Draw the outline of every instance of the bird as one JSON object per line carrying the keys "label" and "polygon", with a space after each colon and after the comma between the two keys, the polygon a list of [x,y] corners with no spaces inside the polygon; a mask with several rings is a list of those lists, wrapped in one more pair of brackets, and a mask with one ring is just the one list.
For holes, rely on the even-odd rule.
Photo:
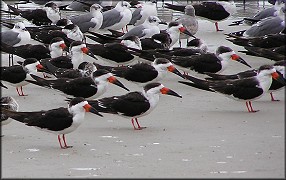
{"label": "bird", "polygon": [[[25,96],[22,89],[22,86],[24,86],[28,84],[27,80],[26,82],[25,80],[29,79],[32,74],[38,72],[36,71],[44,68],[37,59],[33,58],[26,58],[22,64],[23,65],[15,65],[7,67],[5,66],[1,67],[1,81],[3,81],[12,86],[16,87],[17,92],[19,96]],[[19,89],[20,87],[21,94],[19,93]]]}
{"label": "bird", "polygon": [[253,16],[248,18],[243,18],[242,20],[238,20],[233,22],[228,26],[231,26],[243,24],[252,25],[256,23],[265,18],[278,16],[280,8],[285,5],[282,0],[279,0],[275,2],[274,6],[267,8],[264,9],[260,11]]}
{"label": "bird", "polygon": [[143,63],[141,62],[136,64],[125,66],[118,67],[114,67],[111,71],[114,75],[125,79],[129,81],[131,81],[142,86],[143,86],[148,83],[153,82],[158,82],[162,80],[166,75],[168,71],[173,73],[183,78],[184,80],[184,77],[174,66],[168,59],[164,58],[156,58],[152,63],[151,65],[147,63]]}
{"label": "bird", "polygon": [[[214,1],[212,2],[204,1],[200,3],[196,3],[192,4],[195,9],[195,12],[196,16],[203,18],[215,23],[216,31],[222,31],[218,26],[218,22],[226,19],[236,12],[236,8],[235,4],[233,0],[225,1],[222,0],[218,1]],[[179,11],[184,12],[185,6],[187,5],[175,5],[167,3],[164,3],[166,8]]]}
{"label": "bird", "polygon": [[38,60],[44,59],[47,58],[55,58],[61,56],[63,53],[63,51],[66,47],[65,43],[63,39],[59,37],[52,39],[49,45],[41,44],[35,44],[37,45],[30,44],[22,45],[14,47],[4,43],[1,43],[1,51],[4,52],[11,54],[16,55],[24,59],[31,58],[35,58]]}
{"label": "bird", "polygon": [[[210,77],[208,77],[204,79],[216,81],[218,80],[237,79],[241,79],[256,76],[258,71],[258,69],[250,69],[252,70],[243,71],[235,74],[227,75],[218,74],[212,73],[205,73]],[[283,84],[273,78],[272,77],[272,82],[270,87],[268,91],[269,92],[271,97],[271,101],[279,101],[274,99],[273,92],[277,91],[281,89],[286,85],[284,84]],[[286,80],[285,72],[286,60],[282,60],[274,63],[273,66],[280,75]]]}
{"label": "bird", "polygon": [[114,8],[109,10],[102,13],[103,17],[102,27],[101,25],[100,29],[101,29],[108,30],[106,29],[116,30],[123,29],[130,21],[132,17],[132,13],[130,9],[131,5],[128,2],[124,1],[119,1]]}
{"label": "bird", "polygon": [[108,83],[111,83],[116,85],[128,91],[130,90],[127,88],[117,79],[108,71],[103,69],[99,69],[99,70],[94,71],[91,76],[87,77],[81,77],[72,79],[66,78],[60,78],[51,80],[47,80],[43,78],[33,75],[31,75],[34,80],[26,80],[31,83],[39,86],[56,90],[60,92],[64,96],[68,98],[73,97],[83,97],[89,99],[94,99],[100,96],[106,92],[107,91]]}
{"label": "bird", "polygon": [[76,69],[83,60],[84,53],[85,54],[87,54],[92,57],[96,59],[97,59],[89,50],[86,46],[86,44],[81,41],[73,41],[70,46],[69,49],[69,55],[67,56],[60,56],[55,58],[51,58],[41,59],[40,62],[46,69],[46,62],[48,61],[57,67],[70,69],[72,68]]}
{"label": "bird", "polygon": [[4,43],[14,47],[27,44],[28,42],[29,44],[31,40],[31,36],[30,34],[27,30],[23,22],[18,22],[14,25],[13,29],[9,30],[8,30],[1,32],[1,43]]}
{"label": "bird", "polygon": [[90,7],[90,11],[84,14],[70,17],[69,19],[71,20],[73,24],[77,25],[80,29],[82,33],[84,33],[88,31],[97,31],[102,25],[103,20],[103,16],[101,12],[102,8],[100,5],[95,3]]}
{"label": "bird", "polygon": [[134,25],[135,27],[144,23],[147,18],[151,16],[158,16],[156,4],[156,1],[153,0],[153,1],[142,3],[140,3],[134,6],[138,7],[133,11],[132,16],[132,17],[129,23],[130,25]]}
{"label": "bird", "polygon": [[45,4],[43,8],[34,9],[30,9],[24,10],[18,9],[10,5],[8,5],[8,6],[11,11],[4,11],[6,12],[17,16],[19,15],[24,18],[36,25],[38,26],[42,25],[46,25],[55,24],[59,19],[60,21],[60,14],[59,9],[56,3],[52,2],[49,2]]}
{"label": "bird", "polygon": [[272,60],[276,61],[285,60],[286,51],[285,50],[286,46],[284,45],[281,46],[273,48],[269,48],[251,47],[244,47],[245,49],[245,51],[238,51],[244,53],[247,55],[253,56],[262,57]]}
{"label": "bird", "polygon": [[[78,128],[83,122],[85,118],[85,112],[90,112],[102,117],[100,113],[92,107],[90,105],[84,98],[80,97],[76,97],[71,100],[67,108],[61,107],[53,109],[47,110],[36,111],[24,112],[17,112],[4,109],[1,109],[4,115],[24,124],[28,126],[32,126],[40,130],[56,134],[57,135],[60,146],[63,149],[70,148],[73,146],[68,146],[66,142],[65,135],[72,132]],[[62,134],[62,140],[60,139]],[[63,144],[61,143],[63,139]]]}
{"label": "bird", "polygon": [[[162,84],[157,82],[152,83],[146,84],[143,88],[142,92],[135,91],[128,93],[124,95],[118,96],[107,97],[95,100],[88,100],[88,103],[93,107],[100,112],[105,113],[109,113],[118,115],[129,119],[130,117],[134,130],[141,130],[146,127],[141,127],[138,121],[138,118],[148,115],[155,108],[159,101],[160,94],[165,94],[175,96],[181,98],[183,97],[172,90],[166,87]],[[138,126],[135,128],[134,120]]]}
{"label": "bird", "polygon": [[130,36],[136,36],[140,38],[141,39],[145,38],[149,38],[156,34],[160,33],[160,28],[157,26],[161,23],[164,23],[156,16],[150,16],[146,18],[146,20],[142,24],[135,26],[130,30],[121,36],[116,38],[124,39]]}
{"label": "bird", "polygon": [[19,111],[19,105],[15,99],[11,96],[3,96],[5,97],[1,97],[1,105],[0,103],[1,109],[1,126],[9,124],[11,121],[12,123],[12,119],[10,118],[6,115],[2,113],[2,109],[7,109],[13,111]]}
{"label": "bird", "polygon": [[255,37],[250,37],[238,36],[231,34],[226,34],[228,37],[225,39],[236,45],[245,47],[247,46],[265,48],[272,48],[285,45],[286,35],[284,31],[286,31],[285,30],[280,33],[275,34],[271,34]]}
{"label": "bird", "polygon": [[171,58],[171,62],[173,63],[184,70],[191,70],[202,74],[207,72],[218,73],[218,74],[222,72],[226,69],[228,65],[231,60],[234,60],[243,64],[251,68],[251,66],[244,60],[233,51],[230,47],[224,46],[220,46],[216,49],[216,53],[208,53],[186,57],[175,57]]}
{"label": "bird", "polygon": [[[186,7],[185,5],[185,10],[184,15],[181,16],[174,21],[179,21],[177,22],[182,23],[183,26],[186,27],[187,30],[190,31],[191,34],[194,35],[197,33],[198,29],[198,21],[195,14],[195,10],[193,6],[191,5],[187,5]],[[189,36],[188,36],[184,34],[180,34],[180,39],[189,39]],[[181,47],[181,42],[180,45]]]}
{"label": "bird", "polygon": [[277,79],[280,83],[285,84],[284,80],[277,72],[275,68],[271,65],[262,65],[258,70],[258,75],[247,78],[231,80],[211,81],[199,79],[188,75],[184,76],[189,80],[188,82],[184,81],[178,81],[180,83],[194,87],[200,89],[218,93],[225,95],[230,98],[240,101],[245,101],[247,106],[248,112],[253,113],[259,111],[253,109],[251,101],[258,99],[264,95],[268,91],[270,87],[272,82],[272,78]]}

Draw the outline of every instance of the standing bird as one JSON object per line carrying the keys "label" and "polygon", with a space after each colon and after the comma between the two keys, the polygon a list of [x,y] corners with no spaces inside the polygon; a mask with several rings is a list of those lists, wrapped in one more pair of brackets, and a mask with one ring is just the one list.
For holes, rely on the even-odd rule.
{"label": "standing bird", "polygon": [[[107,113],[115,114],[127,118],[132,118],[131,120],[134,130],[140,130],[144,128],[139,125],[137,118],[145,116],[149,114],[155,108],[159,101],[160,94],[167,94],[181,98],[183,97],[170,89],[159,83],[149,83],[144,86],[142,92],[131,92],[127,94],[119,96],[106,97],[101,99],[87,101],[90,105],[100,112]],[[135,127],[134,120],[136,121],[138,127]]]}
{"label": "standing bird", "polygon": [[[40,130],[52,133],[57,134],[58,140],[61,148],[64,149],[72,147],[73,146],[68,146],[66,142],[65,135],[75,130],[81,125],[84,120],[85,116],[85,112],[90,112],[100,116],[103,116],[99,112],[92,107],[88,103],[83,97],[78,97],[71,100],[67,108],[62,107],[54,109],[29,112],[18,112],[2,109],[4,115],[22,123],[28,126],[33,126]],[[63,144],[62,146],[61,138],[62,134]]]}
{"label": "standing bird", "polygon": [[[187,5],[185,8],[185,10],[184,15],[181,16],[174,21],[179,21],[177,22],[182,23],[183,26],[186,27],[187,30],[190,31],[191,34],[194,35],[197,33],[198,29],[198,22],[196,18],[195,11],[194,7],[191,5]],[[189,39],[189,36],[185,35],[186,34],[181,34],[180,37],[180,39]],[[181,47],[181,43],[180,41],[180,45]]]}
{"label": "standing bird", "polygon": [[[37,70],[39,70],[43,69],[43,67],[37,59],[33,58],[29,58],[25,60],[24,61],[22,65],[15,65],[8,67],[1,67],[1,81],[3,81],[7,83],[12,86],[16,87],[17,92],[19,96],[25,96],[21,87],[26,85],[29,83],[28,82],[24,80],[31,78],[30,75],[37,72]],[[20,95],[19,91],[18,87],[20,87],[21,93]]]}
{"label": "standing bird", "polygon": [[270,87],[272,82],[272,78],[277,79],[280,83],[285,84],[284,79],[277,73],[275,68],[271,65],[264,65],[259,68],[258,75],[247,78],[232,80],[210,81],[200,79],[190,76],[185,77],[192,82],[187,82],[179,81],[179,83],[185,84],[197,88],[209,91],[223,94],[232,99],[241,101],[245,101],[247,106],[248,112],[257,112],[257,110],[253,110],[251,101],[258,99],[264,95],[268,91]]}
{"label": "standing bird", "polygon": [[[220,1],[207,2],[207,1],[199,3],[196,3],[192,4],[195,9],[196,16],[198,16],[204,19],[206,19],[210,21],[215,23],[216,31],[222,31],[218,26],[218,22],[226,19],[236,12],[236,8],[235,4],[233,0],[218,0]],[[165,7],[170,9],[179,11],[184,12],[185,6],[186,5],[175,5],[167,3],[164,4],[166,5]]]}
{"label": "standing bird", "polygon": [[150,16],[158,16],[157,13],[156,1],[151,1],[153,2],[146,2],[143,4],[138,4],[134,6],[138,7],[133,11],[132,15],[132,19],[130,20],[129,24],[136,26],[137,26],[144,23],[146,19]]}
{"label": "standing bird", "polygon": [[113,9],[103,12],[103,18],[102,27],[101,25],[100,29],[108,30],[107,29],[115,30],[119,30],[124,28],[130,21],[132,17],[132,13],[130,9],[131,5],[128,2],[124,1],[119,1],[117,4]]}
{"label": "standing bird", "polygon": [[6,109],[12,111],[17,111],[19,110],[19,106],[17,102],[13,97],[9,96],[4,96],[6,97],[1,97],[1,105],[0,103],[1,109],[1,125],[6,125],[8,124],[13,120],[6,115],[2,113],[2,109]]}
{"label": "standing bird", "polygon": [[94,4],[90,7],[90,11],[88,13],[76,16],[73,16],[69,18],[72,22],[72,23],[77,25],[83,33],[87,32],[88,31],[97,31],[102,25],[103,20],[103,16],[101,12],[102,8],[99,4]]}
{"label": "standing bird", "polygon": [[10,5],[8,5],[8,6],[11,11],[4,11],[6,12],[17,16],[19,15],[24,18],[36,25],[38,26],[45,25],[55,24],[59,19],[60,21],[60,14],[59,9],[56,3],[50,2],[49,2],[45,4],[44,8],[40,9],[36,9],[32,10],[28,9],[29,10],[24,10],[18,9]]}

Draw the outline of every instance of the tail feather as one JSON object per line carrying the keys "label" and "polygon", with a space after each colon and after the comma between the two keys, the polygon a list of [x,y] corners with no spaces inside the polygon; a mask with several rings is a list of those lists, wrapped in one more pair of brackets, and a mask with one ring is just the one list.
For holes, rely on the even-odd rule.
{"label": "tail feather", "polygon": [[48,87],[51,88],[49,81],[35,75],[31,74],[30,75],[31,77],[37,81],[30,80],[26,80],[27,82],[40,86],[44,87]]}
{"label": "tail feather", "polygon": [[6,12],[14,15],[20,15],[21,14],[21,10],[18,9],[8,4],[7,3],[8,8],[12,11],[8,11]]}

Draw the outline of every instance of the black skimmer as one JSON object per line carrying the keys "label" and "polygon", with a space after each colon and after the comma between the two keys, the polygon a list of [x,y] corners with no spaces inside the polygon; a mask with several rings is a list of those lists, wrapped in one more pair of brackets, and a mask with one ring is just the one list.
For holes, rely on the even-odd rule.
{"label": "black skimmer", "polygon": [[[216,81],[220,80],[235,79],[241,79],[256,76],[258,72],[258,69],[253,69],[249,70],[237,73],[238,74],[225,75],[210,73],[205,73],[211,78],[206,78],[204,79]],[[283,84],[273,78],[272,77],[272,82],[268,92],[270,92],[271,100],[272,101],[277,101],[279,100],[275,100],[273,96],[273,92],[281,89],[286,85],[284,84]],[[284,78],[284,79],[286,83],[285,68],[286,64],[286,60],[282,60],[274,63],[273,65],[277,72],[278,73]]]}
{"label": "black skimmer", "polygon": [[208,53],[186,57],[175,57],[171,58],[171,62],[172,62],[180,68],[184,69],[184,71],[187,70],[192,70],[202,74],[206,72],[219,73],[220,73],[226,69],[230,61],[233,60],[241,63],[249,67],[251,67],[248,63],[235,53],[231,48],[224,46],[219,46],[216,51],[216,53]]}
{"label": "black skimmer", "polygon": [[[85,113],[90,112],[102,117],[100,113],[90,105],[88,103],[84,98],[80,97],[76,97],[69,102],[68,108],[61,107],[49,110],[45,110],[29,112],[19,112],[11,111],[3,109],[2,112],[7,116],[19,122],[23,123],[28,126],[33,126],[40,130],[52,133],[57,134],[58,140],[61,148],[63,149],[72,147],[73,146],[68,146],[66,142],[65,135],[72,132],[78,128],[83,122],[85,118]],[[63,145],[61,141],[61,136],[62,134]]]}
{"label": "black skimmer", "polygon": [[129,24],[132,25],[137,26],[143,24],[148,17],[151,16],[158,16],[157,11],[156,2],[155,0],[151,2],[140,3],[135,5],[136,9],[133,11],[131,20],[130,20]]}
{"label": "black skimmer", "polygon": [[[198,16],[213,22],[215,22],[216,30],[217,31],[221,31],[218,26],[218,22],[226,19],[236,12],[236,7],[234,1],[232,0],[227,1],[219,0],[220,1],[208,2],[194,3],[192,4],[195,9],[196,16]],[[165,7],[170,9],[179,11],[184,12],[185,8],[186,5],[175,5],[167,3],[165,3]]]}
{"label": "black skimmer", "polygon": [[1,105],[0,103],[1,109],[1,125],[6,125],[8,124],[13,120],[6,115],[2,113],[2,109],[7,109],[13,111],[18,111],[19,109],[19,105],[15,99],[13,97],[9,96],[4,96],[6,97],[1,97]]}
{"label": "black skimmer", "polygon": [[82,33],[84,33],[88,31],[97,31],[102,25],[103,20],[103,16],[101,12],[102,8],[99,4],[94,4],[90,7],[90,11],[84,14],[70,17],[69,19],[73,22],[72,23],[77,25],[80,29]]}
{"label": "black skimmer", "polygon": [[83,62],[83,58],[84,54],[86,54],[96,59],[97,59],[89,50],[86,46],[86,44],[81,41],[73,41],[70,46],[69,51],[70,54],[67,56],[61,56],[54,58],[49,58],[40,60],[40,62],[45,68],[46,66],[46,62],[48,61],[57,67],[70,69],[73,68],[75,69],[78,68],[79,64]]}
{"label": "black skimmer", "polygon": [[100,29],[108,30],[107,29],[115,30],[119,30],[124,28],[130,21],[132,17],[132,13],[130,9],[131,5],[128,2],[124,1],[119,1],[115,7],[115,8],[109,10],[102,13],[103,14],[103,18],[102,27],[101,25]]}
{"label": "black skimmer", "polygon": [[179,81],[179,83],[185,84],[200,89],[209,91],[223,94],[232,99],[241,101],[245,101],[247,106],[248,112],[257,112],[257,110],[253,110],[251,101],[258,99],[264,95],[268,91],[270,87],[272,82],[272,78],[277,79],[280,83],[285,84],[284,80],[277,72],[275,68],[271,65],[264,65],[259,68],[258,75],[247,78],[231,80],[209,81],[186,75],[186,77],[190,82]]}
{"label": "black skimmer", "polygon": [[47,80],[37,76],[33,75],[31,75],[33,79],[37,80],[36,81],[28,80],[27,81],[31,83],[39,86],[48,88],[56,90],[61,92],[62,94],[68,98],[73,97],[82,97],[90,99],[93,99],[98,97],[105,93],[107,89],[109,83],[115,84],[116,85],[128,91],[130,90],[125,87],[125,86],[108,71],[106,70],[101,69],[94,71],[91,76],[87,77],[81,77],[73,79],[64,78],[60,78],[52,80]]}
{"label": "black skimmer", "polygon": [[[1,67],[1,81],[3,81],[7,83],[12,86],[16,87],[17,92],[19,96],[25,96],[22,90],[22,86],[24,86],[28,84],[29,83],[24,80],[27,80],[31,74],[36,73],[38,69],[39,70],[43,69],[43,67],[37,59],[33,58],[28,58],[21,64],[23,65],[15,65],[8,67]],[[21,93],[20,95],[19,91],[18,87],[20,87]]]}
{"label": "black skimmer", "polygon": [[53,38],[48,46],[43,44],[39,44],[35,45],[30,44],[22,45],[14,47],[6,44],[5,43],[1,43],[1,50],[4,52],[11,54],[16,55],[24,59],[31,58],[35,58],[38,60],[48,58],[53,58],[61,56],[63,54],[63,50],[67,47],[66,46],[63,39],[58,37],[59,38]]}
{"label": "black skimmer", "polygon": [[141,85],[145,85],[146,83],[157,82],[162,80],[166,75],[168,71],[173,73],[183,78],[185,77],[174,67],[174,66],[168,59],[162,58],[157,58],[153,61],[151,65],[147,63],[139,63],[132,65],[117,67],[113,68],[111,72],[116,76],[117,76]]}
{"label": "black skimmer", "polygon": [[248,37],[238,36],[231,34],[226,34],[228,37],[225,39],[236,45],[241,46],[247,46],[265,48],[271,48],[285,45],[286,36],[284,32],[277,34],[272,34],[256,37]]}
{"label": "black skimmer", "polygon": [[268,58],[268,59],[276,61],[285,60],[286,51],[286,46],[284,45],[281,46],[273,48],[269,48],[251,47],[245,47],[246,51],[238,51],[244,53],[248,55],[261,57]]}
{"label": "black skimmer", "polygon": [[8,6],[11,11],[4,11],[6,12],[17,16],[19,15],[24,18],[36,25],[38,26],[43,25],[49,25],[53,23],[54,25],[59,19],[60,21],[60,14],[58,6],[54,3],[53,2],[49,2],[45,4],[44,8],[40,9],[41,8],[37,9],[29,10],[30,9],[24,10],[18,9],[10,5],[8,5]]}
{"label": "black skimmer", "polygon": [[[132,118],[131,120],[134,130],[140,130],[144,128],[139,125],[137,118],[145,116],[149,114],[155,108],[159,101],[160,94],[165,94],[175,96],[181,98],[183,97],[172,90],[166,87],[160,83],[149,83],[144,86],[142,92],[136,92],[138,91],[128,93],[124,95],[118,96],[106,97],[101,99],[88,101],[88,103],[100,112],[105,113],[109,113],[118,115],[127,118]],[[137,127],[135,127],[134,120],[137,124]]]}

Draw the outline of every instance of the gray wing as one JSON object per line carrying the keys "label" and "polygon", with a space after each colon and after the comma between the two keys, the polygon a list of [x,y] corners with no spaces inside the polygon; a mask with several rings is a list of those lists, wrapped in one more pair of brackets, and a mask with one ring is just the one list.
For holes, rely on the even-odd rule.
{"label": "gray wing", "polygon": [[126,37],[133,36],[138,36],[140,38],[144,36],[145,36],[145,34],[143,30],[146,28],[141,24],[142,25],[136,26],[123,35],[122,39],[125,39]]}
{"label": "gray wing", "polygon": [[77,25],[83,33],[88,31],[90,27],[95,27],[96,25],[96,23],[95,22],[91,22],[91,19],[94,17],[89,13],[86,14],[78,16],[72,17],[69,19],[73,22],[72,23]]}
{"label": "gray wing", "polygon": [[141,12],[142,10],[142,8],[137,8],[132,14],[132,19],[131,19],[129,24],[130,24],[134,25],[136,22],[138,20],[142,18]]}
{"label": "gray wing", "polygon": [[254,15],[253,19],[259,20],[263,19],[267,17],[273,16],[274,14],[274,12],[278,11],[274,8],[276,7],[270,7],[272,8],[268,8],[263,10],[259,12],[255,15]]}
{"label": "gray wing", "polygon": [[103,28],[109,27],[121,21],[122,17],[119,11],[115,10],[116,9],[111,9],[111,10],[103,12],[103,20],[102,25],[100,29],[105,29]]}
{"label": "gray wing", "polygon": [[9,45],[13,46],[21,41],[20,37],[19,39],[18,37],[19,33],[17,33],[11,30],[7,30],[9,31],[2,32],[1,35],[1,42],[5,43]]}
{"label": "gray wing", "polygon": [[272,17],[264,19],[257,23],[253,25],[247,30],[246,29],[245,34],[251,37],[263,36],[269,34],[276,34],[280,32],[285,28],[285,24],[284,24],[282,19],[279,17]]}

